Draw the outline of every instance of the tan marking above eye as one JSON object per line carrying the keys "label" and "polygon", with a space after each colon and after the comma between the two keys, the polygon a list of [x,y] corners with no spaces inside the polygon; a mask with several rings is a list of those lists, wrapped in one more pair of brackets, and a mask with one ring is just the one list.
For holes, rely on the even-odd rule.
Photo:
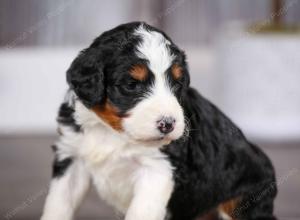
{"label": "tan marking above eye", "polygon": [[183,74],[182,67],[177,64],[173,64],[171,68],[171,72],[173,77],[175,78],[173,79],[179,79],[182,75]]}
{"label": "tan marking above eye", "polygon": [[101,119],[107,123],[114,129],[118,131],[122,131],[123,130],[122,125],[122,121],[123,117],[121,117],[118,113],[117,109],[116,109],[107,99],[103,105],[97,105],[91,108],[91,110],[97,114]]}
{"label": "tan marking above eye", "polygon": [[131,68],[129,72],[131,76],[135,79],[140,81],[144,81],[147,77],[148,73],[148,70],[145,64],[137,64],[135,65]]}

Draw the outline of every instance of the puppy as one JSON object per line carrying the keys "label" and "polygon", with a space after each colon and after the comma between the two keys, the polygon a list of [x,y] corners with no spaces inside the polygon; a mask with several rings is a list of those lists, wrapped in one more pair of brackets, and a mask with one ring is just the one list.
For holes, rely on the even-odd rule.
{"label": "puppy", "polygon": [[176,46],[166,34],[142,22],[136,22],[121,25],[100,35],[88,48],[83,50],[73,62],[67,72],[68,91],[59,111],[57,120],[60,137],[54,146],[55,158],[53,166],[53,176],[41,220],[69,220],[73,218],[76,211],[91,184],[96,188],[100,196],[117,211],[124,215],[124,220],[193,220],[198,218],[248,220],[274,220],[273,211],[273,201],[276,195],[276,188],[274,170],[270,161],[259,148],[248,142],[240,130],[216,107],[189,86],[190,78],[184,52]]}

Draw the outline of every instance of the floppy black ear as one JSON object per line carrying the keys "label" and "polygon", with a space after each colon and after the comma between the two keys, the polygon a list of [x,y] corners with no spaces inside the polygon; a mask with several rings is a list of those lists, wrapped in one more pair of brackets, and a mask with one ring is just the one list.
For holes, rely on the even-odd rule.
{"label": "floppy black ear", "polygon": [[101,62],[101,58],[99,50],[92,48],[87,49],[83,50],[73,62],[67,72],[67,81],[71,89],[73,89],[84,105],[90,108],[91,107],[102,102],[104,98],[105,89],[104,86],[104,82],[103,63]]}

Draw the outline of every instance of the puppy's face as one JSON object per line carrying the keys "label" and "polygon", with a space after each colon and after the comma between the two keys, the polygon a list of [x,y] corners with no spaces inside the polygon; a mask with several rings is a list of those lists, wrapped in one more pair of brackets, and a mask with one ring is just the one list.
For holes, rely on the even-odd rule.
{"label": "puppy's face", "polygon": [[74,61],[68,72],[68,81],[78,96],[86,106],[92,110],[102,121],[116,130],[124,133],[132,140],[144,142],[162,141],[167,143],[172,140],[178,139],[183,134],[185,126],[184,119],[184,114],[180,101],[185,91],[189,84],[189,79],[184,54],[161,32],[145,24],[137,23],[133,23],[120,26],[102,35],[86,50],[76,59],[81,62]]}

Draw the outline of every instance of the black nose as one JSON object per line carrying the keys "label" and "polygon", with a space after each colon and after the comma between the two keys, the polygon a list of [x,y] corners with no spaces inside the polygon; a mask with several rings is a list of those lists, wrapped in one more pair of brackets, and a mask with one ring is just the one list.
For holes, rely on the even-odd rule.
{"label": "black nose", "polygon": [[158,121],[157,122],[157,127],[160,132],[164,134],[167,134],[173,131],[174,129],[175,123],[175,119],[172,117],[164,117]]}

